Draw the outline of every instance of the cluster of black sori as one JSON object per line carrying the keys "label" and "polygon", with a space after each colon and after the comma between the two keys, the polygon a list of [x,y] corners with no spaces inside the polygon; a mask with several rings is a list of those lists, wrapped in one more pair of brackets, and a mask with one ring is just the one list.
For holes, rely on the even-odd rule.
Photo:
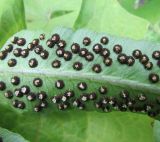
{"label": "cluster of black sori", "polygon": [[[160,109],[158,107],[160,103],[160,98],[158,97],[151,101],[149,100],[147,95],[141,93],[134,97],[126,90],[122,90],[116,95],[111,97],[106,95],[108,92],[108,88],[105,86],[100,86],[97,94],[96,92],[84,93],[88,86],[86,82],[77,82],[77,88],[73,89],[76,90],[83,91],[80,96],[75,95],[76,92],[69,88],[62,93],[55,95],[51,97],[44,91],[37,92],[33,92],[28,85],[24,85],[12,91],[7,88],[4,81],[0,81],[0,91],[4,91],[4,96],[9,99],[13,99],[12,101],[13,107],[20,109],[24,109],[26,106],[25,102],[18,100],[19,99],[25,96],[28,101],[38,101],[34,108],[34,111],[38,112],[42,110],[48,106],[49,101],[53,103],[57,106],[59,110],[64,110],[70,107],[76,107],[80,109],[85,109],[88,101],[92,101],[95,107],[102,110],[106,112],[110,111],[112,109],[123,111],[127,111],[128,110],[136,112],[145,112],[152,116],[156,116],[159,112]],[[96,55],[102,57],[103,61],[102,63],[107,67],[112,66],[113,60],[111,57],[110,51],[108,48],[104,48],[103,45],[107,45],[109,43],[109,39],[104,36],[98,41],[100,42],[93,45],[92,52],[86,48],[91,44],[92,40],[88,37],[84,37],[83,42],[82,40],[83,45],[82,49],[78,43],[72,43],[69,50],[64,49],[67,45],[66,41],[62,39],[59,34],[55,33],[50,38],[46,40],[46,44],[47,48],[56,48],[55,52],[58,59],[53,60],[51,64],[53,68],[61,68],[61,60],[58,58],[63,58],[66,62],[72,60],[73,55],[78,56],[89,62],[94,61]],[[26,42],[26,39],[17,37],[14,37],[11,42],[5,49],[0,52],[0,59],[5,60],[8,54],[13,53],[15,58],[12,58],[7,61],[9,67],[14,68],[17,64],[17,58],[27,58],[32,51],[39,56],[44,60],[48,59],[49,53],[46,48],[45,48],[39,43],[45,40],[45,34],[40,34],[39,38],[35,39],[30,43],[28,44],[26,49],[18,48],[14,48],[14,43],[18,46],[25,46]],[[112,49],[116,56],[116,62],[122,65],[126,65],[129,67],[134,66],[136,59],[147,70],[152,70],[153,64],[150,60],[148,56],[137,49],[132,52],[132,55],[126,55],[123,50],[123,46],[116,44]],[[78,73],[86,67],[81,61],[74,61],[72,67]],[[159,83],[159,75],[155,73],[149,73],[148,80],[152,83]],[[97,74],[103,71],[101,64],[92,64],[91,69],[93,73]],[[36,58],[30,58],[27,65],[31,68],[35,68],[40,64]],[[157,61],[157,66],[160,67],[160,51],[157,50],[152,53],[152,58]],[[20,77],[14,75],[11,79],[11,84],[15,86],[20,85],[21,81]],[[65,84],[63,79],[55,81],[55,87],[58,89],[64,89]],[[33,81],[33,85],[39,88],[43,86],[43,80],[40,78],[35,78]],[[15,99],[13,98],[18,97]]]}
{"label": "cluster of black sori", "polygon": [[[32,102],[36,102],[34,109],[35,112],[39,112],[48,107],[48,103],[52,103],[56,105],[59,110],[66,110],[66,109],[75,107],[81,110],[86,109],[88,104],[90,108],[94,107],[105,112],[108,112],[112,110],[128,111],[137,112],[147,113],[149,116],[154,117],[160,113],[160,107],[159,109],[160,101],[160,97],[156,97],[154,100],[150,101],[148,96],[145,94],[139,93],[138,95],[134,96],[130,94],[127,90],[123,90],[119,92],[120,93],[114,96],[108,96],[108,88],[104,86],[100,86],[97,90],[98,90],[98,93],[94,92],[87,93],[83,93],[87,88],[88,87],[87,83],[83,82],[81,82],[77,83],[77,89],[81,91],[83,91],[80,96],[75,96],[76,92],[72,90],[68,89],[62,93],[55,95],[51,97],[44,91],[40,91],[36,93],[32,92],[32,91],[29,86],[25,85],[21,86],[20,88],[16,88],[12,93],[11,89],[6,91],[6,85],[2,80],[0,83],[0,91],[4,91],[4,95],[7,99],[11,99],[12,101],[12,105],[16,108],[21,109],[25,109],[26,105],[24,101],[19,101],[20,98],[25,97],[28,101]],[[57,80],[55,83],[55,87],[58,89],[62,89],[66,86],[63,80]],[[43,83],[43,81],[39,78],[35,78],[33,81],[33,85],[36,87],[41,87]],[[15,86],[19,85],[20,83],[20,78],[16,76],[15,76],[11,78],[11,83]],[[87,102],[92,102],[90,104]]]}
{"label": "cluster of black sori", "polygon": [[[50,48],[54,48],[56,46],[58,47],[55,52],[56,52],[57,58],[64,58],[65,61],[69,61],[73,59],[72,58],[73,54],[74,54],[83,58],[88,62],[92,62],[97,54],[102,57],[104,65],[107,66],[111,66],[113,62],[113,60],[110,55],[110,50],[107,48],[105,48],[102,46],[108,44],[109,40],[109,39],[105,36],[100,39],[100,43],[95,43],[92,49],[94,53],[94,54],[86,48],[91,44],[91,39],[88,37],[84,37],[83,42],[84,47],[82,49],[78,43],[73,43],[70,48],[70,51],[65,50],[65,48],[67,44],[65,40],[61,39],[59,35],[57,34],[53,34],[51,38],[46,41],[46,45]],[[30,52],[33,51],[40,56],[44,60],[48,58],[49,54],[49,52],[45,49],[43,47],[40,43],[41,40],[45,40],[45,35],[41,34],[39,38],[40,39],[35,39],[30,43],[28,45],[26,49],[18,48],[13,49],[13,44],[17,44],[19,46],[24,46],[26,43],[26,39],[23,38],[13,37],[12,41],[12,44],[9,44],[4,50],[0,52],[0,59],[3,60],[6,58],[9,53],[13,52],[15,58],[12,58],[8,60],[8,65],[9,67],[13,67],[17,65],[17,62],[16,57],[20,57],[24,58],[28,57]],[[141,51],[137,49],[132,52],[132,55],[127,55],[123,52],[123,48],[121,45],[117,44],[112,48],[114,52],[117,56],[117,60],[120,64],[124,64],[129,66],[133,66],[135,64],[135,60],[138,60],[146,70],[152,70],[153,66],[153,63],[152,63],[147,55],[142,53]],[[150,82],[155,83],[159,82],[159,75],[155,73],[151,73],[147,76]],[[74,70],[79,71],[83,69],[84,67],[83,63],[79,61],[73,62],[72,66]],[[156,60],[157,60],[157,66],[160,67],[160,51],[157,50],[152,53],[152,58]],[[101,65],[102,64],[93,64],[91,67],[93,72],[96,73],[100,73],[103,71]],[[34,68],[38,67],[38,60],[35,58],[31,58],[28,62],[29,67]],[[55,59],[52,63],[51,66],[54,68],[60,68],[61,66],[61,62],[59,59]]]}

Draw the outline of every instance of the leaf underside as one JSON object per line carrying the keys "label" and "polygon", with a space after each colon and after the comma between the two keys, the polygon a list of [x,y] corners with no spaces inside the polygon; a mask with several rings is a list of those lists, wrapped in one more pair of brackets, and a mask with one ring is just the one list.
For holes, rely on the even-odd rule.
{"label": "leaf underside", "polygon": [[[36,55],[34,51],[30,51],[27,58],[15,57],[13,53],[9,53],[5,59],[1,61],[0,65],[0,77],[2,82],[3,80],[6,84],[6,90],[1,92],[2,94],[7,90],[13,91],[15,88],[19,88],[23,85],[28,85],[31,91],[35,93],[41,91],[45,91],[48,95],[47,101],[49,102],[49,107],[46,109],[50,109],[52,111],[57,111],[57,105],[52,104],[50,98],[57,95],[62,94],[68,90],[73,90],[77,99],[81,94],[95,92],[99,98],[95,101],[88,101],[83,103],[86,105],[86,110],[95,110],[95,102],[99,99],[107,97],[116,97],[119,104],[123,104],[124,100],[119,97],[119,93],[124,90],[127,90],[130,94],[130,98],[135,98],[137,107],[142,107],[146,104],[151,103],[154,105],[153,112],[159,110],[159,105],[155,102],[160,92],[159,83],[153,84],[148,80],[149,73],[153,72],[159,74],[159,69],[156,65],[156,60],[152,59],[152,52],[159,49],[159,44],[154,44],[149,42],[143,41],[135,41],[128,39],[123,39],[116,37],[103,33],[102,34],[90,32],[90,31],[82,29],[74,32],[70,29],[58,28],[49,34],[46,34],[46,40],[40,41],[40,45],[49,52],[49,56],[47,60],[42,59],[39,55]],[[75,54],[72,55],[72,59],[70,61],[66,61],[62,58],[57,57],[56,52],[57,47],[55,44],[54,48],[50,48],[46,46],[46,42],[54,33],[58,33],[62,39],[66,41],[67,45],[64,50],[70,51],[70,46],[74,43],[78,43],[81,48],[85,46],[82,43],[84,37],[90,37],[92,42],[89,46],[86,46],[87,49],[94,54],[94,61],[90,62],[87,61],[83,58]],[[143,65],[139,63],[139,61],[135,60],[135,64],[133,66],[121,65],[117,60],[117,56],[112,49],[115,44],[120,44],[123,48],[123,53],[128,55],[132,55],[133,50],[137,49],[141,50],[143,54],[146,54],[154,65],[153,69],[150,71],[144,69]],[[111,57],[114,63],[110,66],[106,67],[103,62],[103,58],[92,51],[92,48],[95,43],[99,43],[99,41],[103,36],[107,36],[110,42],[102,47],[109,49],[111,53],[110,57]],[[25,47],[21,47],[25,49],[29,43],[33,41],[33,39],[38,38],[43,32],[22,31],[13,36],[24,37],[27,42]],[[23,110],[15,109],[16,113],[20,113],[28,111],[33,111],[33,106],[39,102],[37,101],[31,102],[27,101],[26,97],[17,98],[14,95],[13,100],[18,99],[24,101],[26,105],[26,109]],[[12,76],[19,76],[21,81],[19,86],[13,86],[10,81]],[[83,65],[83,69],[80,71],[75,71],[72,66],[75,61],[80,61]],[[28,61],[32,58],[36,58],[38,61],[38,66],[35,68],[29,68]],[[33,82],[34,78],[41,78],[43,82],[43,86],[38,88],[33,86]],[[92,71],[92,66],[95,64],[100,64],[103,71],[98,74]],[[55,86],[55,82],[58,80],[63,80],[65,85],[64,89],[57,89]],[[61,60],[61,67],[57,69],[51,66],[52,61],[56,59]],[[87,85],[87,90],[82,91],[77,88],[77,84],[84,81]],[[10,58],[15,58],[17,61],[17,65],[14,67],[9,67],[7,63]],[[105,95],[100,94],[98,90],[100,86],[104,86],[108,89],[108,93]],[[145,94],[148,99],[144,102],[139,102],[136,97],[141,94]],[[11,101],[5,98],[4,95],[0,96],[3,105],[8,105],[11,107],[13,107],[7,103],[11,103]],[[9,43],[11,39],[9,39],[2,49],[2,52]],[[18,47],[18,45],[14,45],[14,48]],[[73,100],[68,101],[71,103]]]}

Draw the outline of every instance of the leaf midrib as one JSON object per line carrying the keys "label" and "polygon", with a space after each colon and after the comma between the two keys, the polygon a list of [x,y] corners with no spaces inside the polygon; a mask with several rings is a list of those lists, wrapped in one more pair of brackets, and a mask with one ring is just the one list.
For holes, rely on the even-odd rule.
{"label": "leaf midrib", "polygon": [[94,81],[98,83],[104,82],[108,82],[110,84],[114,86],[124,87],[125,85],[125,88],[133,88],[135,90],[142,90],[149,93],[160,94],[160,88],[156,86],[150,84],[138,82],[139,81],[129,80],[125,79],[120,77],[108,75],[102,75],[104,74],[98,75],[100,74],[82,73],[70,71],[52,71],[52,72],[48,70],[23,70],[19,71],[15,70],[10,71],[6,70],[0,70],[0,74],[19,74],[35,76],[41,76],[39,75],[57,78],[58,77],[62,78],[66,78],[73,79],[71,78],[78,79],[86,79],[92,81]]}

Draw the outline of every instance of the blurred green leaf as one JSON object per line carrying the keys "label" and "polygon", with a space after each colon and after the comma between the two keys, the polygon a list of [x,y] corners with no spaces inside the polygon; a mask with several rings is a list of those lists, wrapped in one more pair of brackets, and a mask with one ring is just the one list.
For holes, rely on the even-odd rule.
{"label": "blurred green leaf", "polygon": [[21,0],[0,0],[0,48],[10,36],[19,31],[25,28],[25,17],[24,12],[23,1]]}
{"label": "blurred green leaf", "polygon": [[0,127],[0,136],[3,141],[4,142],[29,142],[23,138],[23,137],[18,134],[11,132],[6,129]]}
{"label": "blurred green leaf", "polygon": [[69,1],[63,0],[33,0],[28,0],[24,1],[26,16],[27,28],[30,29],[42,29],[50,31],[51,30],[55,27],[60,26],[70,27],[72,28],[77,17],[79,13],[81,6],[82,0],[67,0]]}
{"label": "blurred green leaf", "polygon": [[96,0],[87,0],[83,0],[83,1],[80,13],[78,18],[76,21],[75,26],[74,24],[75,29],[82,28],[84,27],[87,28],[94,30],[94,31],[112,33],[110,34],[117,35],[123,37],[129,37],[135,39],[139,39],[143,38],[146,33],[148,29],[149,22],[145,20],[130,14],[131,13],[129,13],[121,7],[117,0],[100,0],[102,1]]}
{"label": "blurred green leaf", "polygon": [[144,5],[143,3],[142,5],[138,7],[137,5],[136,7],[136,2],[139,0],[118,0],[121,5],[128,11],[133,14],[143,18],[153,23],[156,23],[160,18],[160,0],[142,0],[144,1]]}

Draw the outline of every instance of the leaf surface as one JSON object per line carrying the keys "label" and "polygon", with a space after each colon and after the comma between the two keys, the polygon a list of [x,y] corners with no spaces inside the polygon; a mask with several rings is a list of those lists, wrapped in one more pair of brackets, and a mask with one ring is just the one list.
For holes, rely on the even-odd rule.
{"label": "leaf surface", "polygon": [[[155,64],[157,63],[151,58],[151,53],[159,48],[159,44],[157,44],[145,41],[136,41],[117,37],[102,33],[96,33],[82,29],[74,32],[70,29],[60,29],[55,30],[49,34],[45,33],[46,37],[45,41],[40,41],[40,45],[49,52],[49,56],[47,60],[43,60],[40,56],[35,54],[34,51],[30,51],[29,57],[25,58],[20,57],[16,58],[12,52],[8,54],[7,58],[0,63],[1,80],[5,81],[8,90],[14,91],[15,88],[19,88],[23,85],[27,85],[31,88],[32,92],[36,92],[43,90],[47,92],[48,96],[49,107],[41,112],[37,113],[33,111],[33,107],[39,101],[31,102],[27,101],[26,96],[20,99],[14,96],[13,100],[16,99],[26,102],[26,107],[23,111],[12,107],[11,102],[4,97],[4,92],[1,92],[0,99],[1,99],[2,111],[9,112],[4,115],[3,119],[0,120],[2,126],[21,134],[31,141],[49,141],[53,140],[60,141],[65,141],[66,139],[76,141],[85,141],[94,140],[90,134],[97,132],[97,129],[103,129],[103,125],[111,127],[112,126],[116,127],[108,131],[108,141],[112,141],[122,134],[118,132],[117,126],[122,129],[132,122],[133,122],[133,125],[129,125],[127,129],[123,130],[123,135],[120,141],[124,142],[129,140],[132,141],[134,136],[138,135],[137,141],[141,142],[146,133],[145,140],[149,142],[153,140],[150,124],[145,125],[145,122],[148,122],[152,120],[142,115],[126,113],[100,113],[93,111],[95,108],[92,101],[86,104],[86,111],[81,111],[75,108],[67,111],[63,111],[57,110],[57,106],[51,103],[50,97],[64,92],[69,89],[76,91],[76,97],[84,93],[77,88],[77,83],[84,81],[88,84],[88,89],[84,92],[89,93],[93,91],[103,98],[103,95],[98,93],[98,88],[103,85],[108,88],[108,92],[107,96],[114,96],[119,98],[119,92],[126,88],[129,91],[132,97],[136,97],[140,93],[146,94],[149,100],[155,101],[155,99],[159,94],[159,83],[155,84],[151,84],[148,79],[148,75],[151,71],[146,71],[137,59],[133,67],[129,67],[126,65],[122,65],[117,62],[117,55],[113,51],[113,46],[120,43],[123,47],[123,54],[132,55],[132,51],[137,48],[149,56],[150,60],[154,63],[154,67],[152,71],[159,73],[158,67]],[[103,58],[93,53],[95,57],[94,61],[90,62],[86,61],[85,59],[74,54],[71,61],[66,61],[62,58],[58,58],[55,53],[57,46],[53,48],[47,48],[46,43],[47,39],[50,38],[53,33],[58,33],[62,39],[68,43],[64,50],[70,51],[71,44],[76,42],[80,44],[81,47],[85,47],[82,43],[84,37],[86,36],[90,37],[92,41],[91,45],[86,47],[91,53],[94,44],[99,42],[101,37],[105,35],[109,38],[109,44],[102,47],[109,49],[111,53],[111,57],[113,60],[113,65],[110,67],[106,67],[103,63]],[[25,49],[32,40],[39,37],[42,32],[22,31],[14,36],[24,37],[28,43],[21,49]],[[73,70],[72,66],[75,61],[81,61],[85,68],[80,72]],[[27,65],[30,58],[35,58],[39,61],[38,68],[32,69]],[[21,81],[20,85],[15,87],[10,82],[10,78],[17,74],[20,77]],[[94,73],[91,68],[94,63],[99,63],[102,67],[103,71],[99,74]],[[35,77],[40,77],[43,81],[43,86],[39,88],[33,86],[33,81]],[[54,59],[60,60],[62,64],[62,68],[56,69],[52,68],[51,64]],[[64,89],[56,89],[55,82],[59,79],[63,79],[65,83]],[[7,63],[9,58],[13,58],[17,59],[17,66],[12,68],[8,67]],[[133,129],[139,127],[139,125],[143,127],[144,131],[144,135],[140,135],[139,132]],[[15,119],[12,121],[6,121],[12,123],[6,124],[5,120],[12,119],[7,115],[13,115]],[[121,125],[123,123],[118,121],[126,117],[125,126]],[[135,131],[130,135],[126,134],[128,130]],[[100,141],[106,140],[106,135],[102,136]],[[117,119],[113,121],[114,125],[107,123],[113,119]],[[9,39],[2,50],[10,43],[10,39]],[[25,126],[28,131],[22,131]],[[14,45],[14,49],[20,46]],[[101,134],[100,130],[97,135]],[[140,123],[142,119],[144,123]],[[22,121],[25,123],[18,123]],[[145,50],[146,47],[149,50]],[[96,137],[94,141],[97,141]],[[98,140],[99,136],[97,136]]]}

